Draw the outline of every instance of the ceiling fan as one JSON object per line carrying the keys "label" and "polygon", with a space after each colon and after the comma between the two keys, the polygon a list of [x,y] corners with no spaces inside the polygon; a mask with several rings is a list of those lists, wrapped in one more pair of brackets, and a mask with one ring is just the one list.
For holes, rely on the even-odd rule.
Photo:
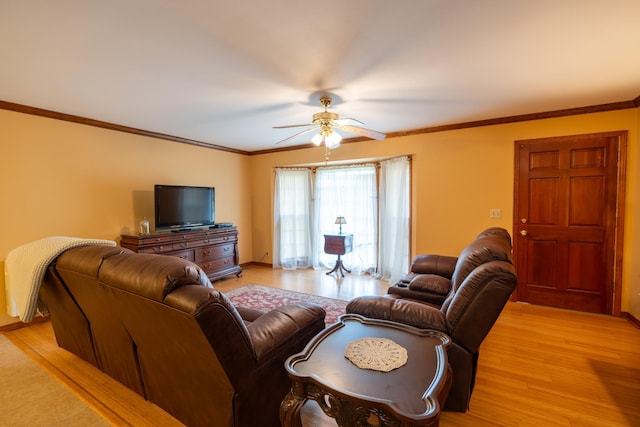
{"label": "ceiling fan", "polygon": [[324,112],[317,113],[313,115],[312,123],[296,125],[276,126],[272,128],[277,129],[314,126],[295,134],[276,143],[277,144],[288,141],[302,135],[312,132],[316,132],[312,139],[313,144],[319,145],[324,141],[326,147],[330,149],[337,148],[340,144],[342,137],[335,129],[339,129],[346,132],[355,134],[378,140],[384,139],[386,135],[383,133],[364,128],[358,125],[364,125],[360,121],[350,118],[344,119],[340,119],[338,114],[327,111],[332,102],[332,97],[324,95],[320,99],[321,106],[324,106]]}

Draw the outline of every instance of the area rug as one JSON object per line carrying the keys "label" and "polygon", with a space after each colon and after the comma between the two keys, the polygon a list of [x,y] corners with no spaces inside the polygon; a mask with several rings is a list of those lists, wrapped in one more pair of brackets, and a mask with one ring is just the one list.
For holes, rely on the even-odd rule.
{"label": "area rug", "polygon": [[340,315],[345,314],[345,308],[348,302],[346,301],[281,289],[258,285],[246,285],[224,293],[235,305],[265,310],[273,309],[277,307],[295,302],[310,302],[315,303],[323,307],[326,312],[325,324],[329,325],[335,323]]}
{"label": "area rug", "polygon": [[70,390],[57,380],[31,359],[2,334],[0,336],[0,426],[106,426],[111,425],[94,411]]}

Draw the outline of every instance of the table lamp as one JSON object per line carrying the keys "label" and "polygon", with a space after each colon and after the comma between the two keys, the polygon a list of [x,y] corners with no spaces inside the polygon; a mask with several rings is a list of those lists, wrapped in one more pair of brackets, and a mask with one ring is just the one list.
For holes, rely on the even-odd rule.
{"label": "table lamp", "polygon": [[338,216],[335,221],[335,224],[339,224],[339,234],[342,234],[342,225],[347,223],[344,217],[342,216]]}

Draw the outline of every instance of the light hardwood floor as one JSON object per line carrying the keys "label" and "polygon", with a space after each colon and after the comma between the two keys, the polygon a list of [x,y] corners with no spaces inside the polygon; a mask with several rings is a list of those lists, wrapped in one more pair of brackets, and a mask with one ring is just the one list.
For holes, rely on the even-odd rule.
{"label": "light hardwood floor", "polygon": [[[640,331],[624,319],[516,303],[508,303],[498,321],[481,347],[477,380],[469,410],[466,414],[442,412],[440,426],[640,426]],[[180,424],[166,413],[73,355],[57,347],[50,324],[46,322],[5,333],[11,340],[98,411],[106,419],[115,425],[148,426],[174,426]],[[388,284],[368,277],[348,275],[343,279],[327,276],[324,271],[284,271],[258,266],[248,266],[241,278],[231,278],[216,282],[215,286],[224,292],[249,283],[259,284],[347,300],[359,295],[385,294]],[[304,407],[304,426],[326,427],[336,425],[311,401]]]}

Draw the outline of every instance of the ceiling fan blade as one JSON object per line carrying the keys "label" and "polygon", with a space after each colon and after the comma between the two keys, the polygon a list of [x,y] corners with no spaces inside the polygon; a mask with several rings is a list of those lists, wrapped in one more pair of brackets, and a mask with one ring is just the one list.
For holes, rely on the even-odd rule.
{"label": "ceiling fan blade", "polygon": [[345,118],[343,119],[338,119],[334,120],[334,122],[340,125],[356,124],[357,125],[363,125],[365,124],[356,119],[350,118]]}
{"label": "ceiling fan blade", "polygon": [[279,144],[293,139],[304,134],[315,131],[319,128],[316,126],[312,127],[314,128],[307,129],[297,133],[280,141],[276,142],[276,144]]}
{"label": "ceiling fan blade", "polygon": [[273,129],[280,129],[297,127],[310,126],[314,126],[313,122],[308,124],[304,124],[290,125],[278,126],[274,126]]}
{"label": "ceiling fan blade", "polygon": [[380,140],[385,139],[386,135],[383,133],[351,125],[339,125],[338,127],[343,130],[347,132],[365,136],[372,139]]}

